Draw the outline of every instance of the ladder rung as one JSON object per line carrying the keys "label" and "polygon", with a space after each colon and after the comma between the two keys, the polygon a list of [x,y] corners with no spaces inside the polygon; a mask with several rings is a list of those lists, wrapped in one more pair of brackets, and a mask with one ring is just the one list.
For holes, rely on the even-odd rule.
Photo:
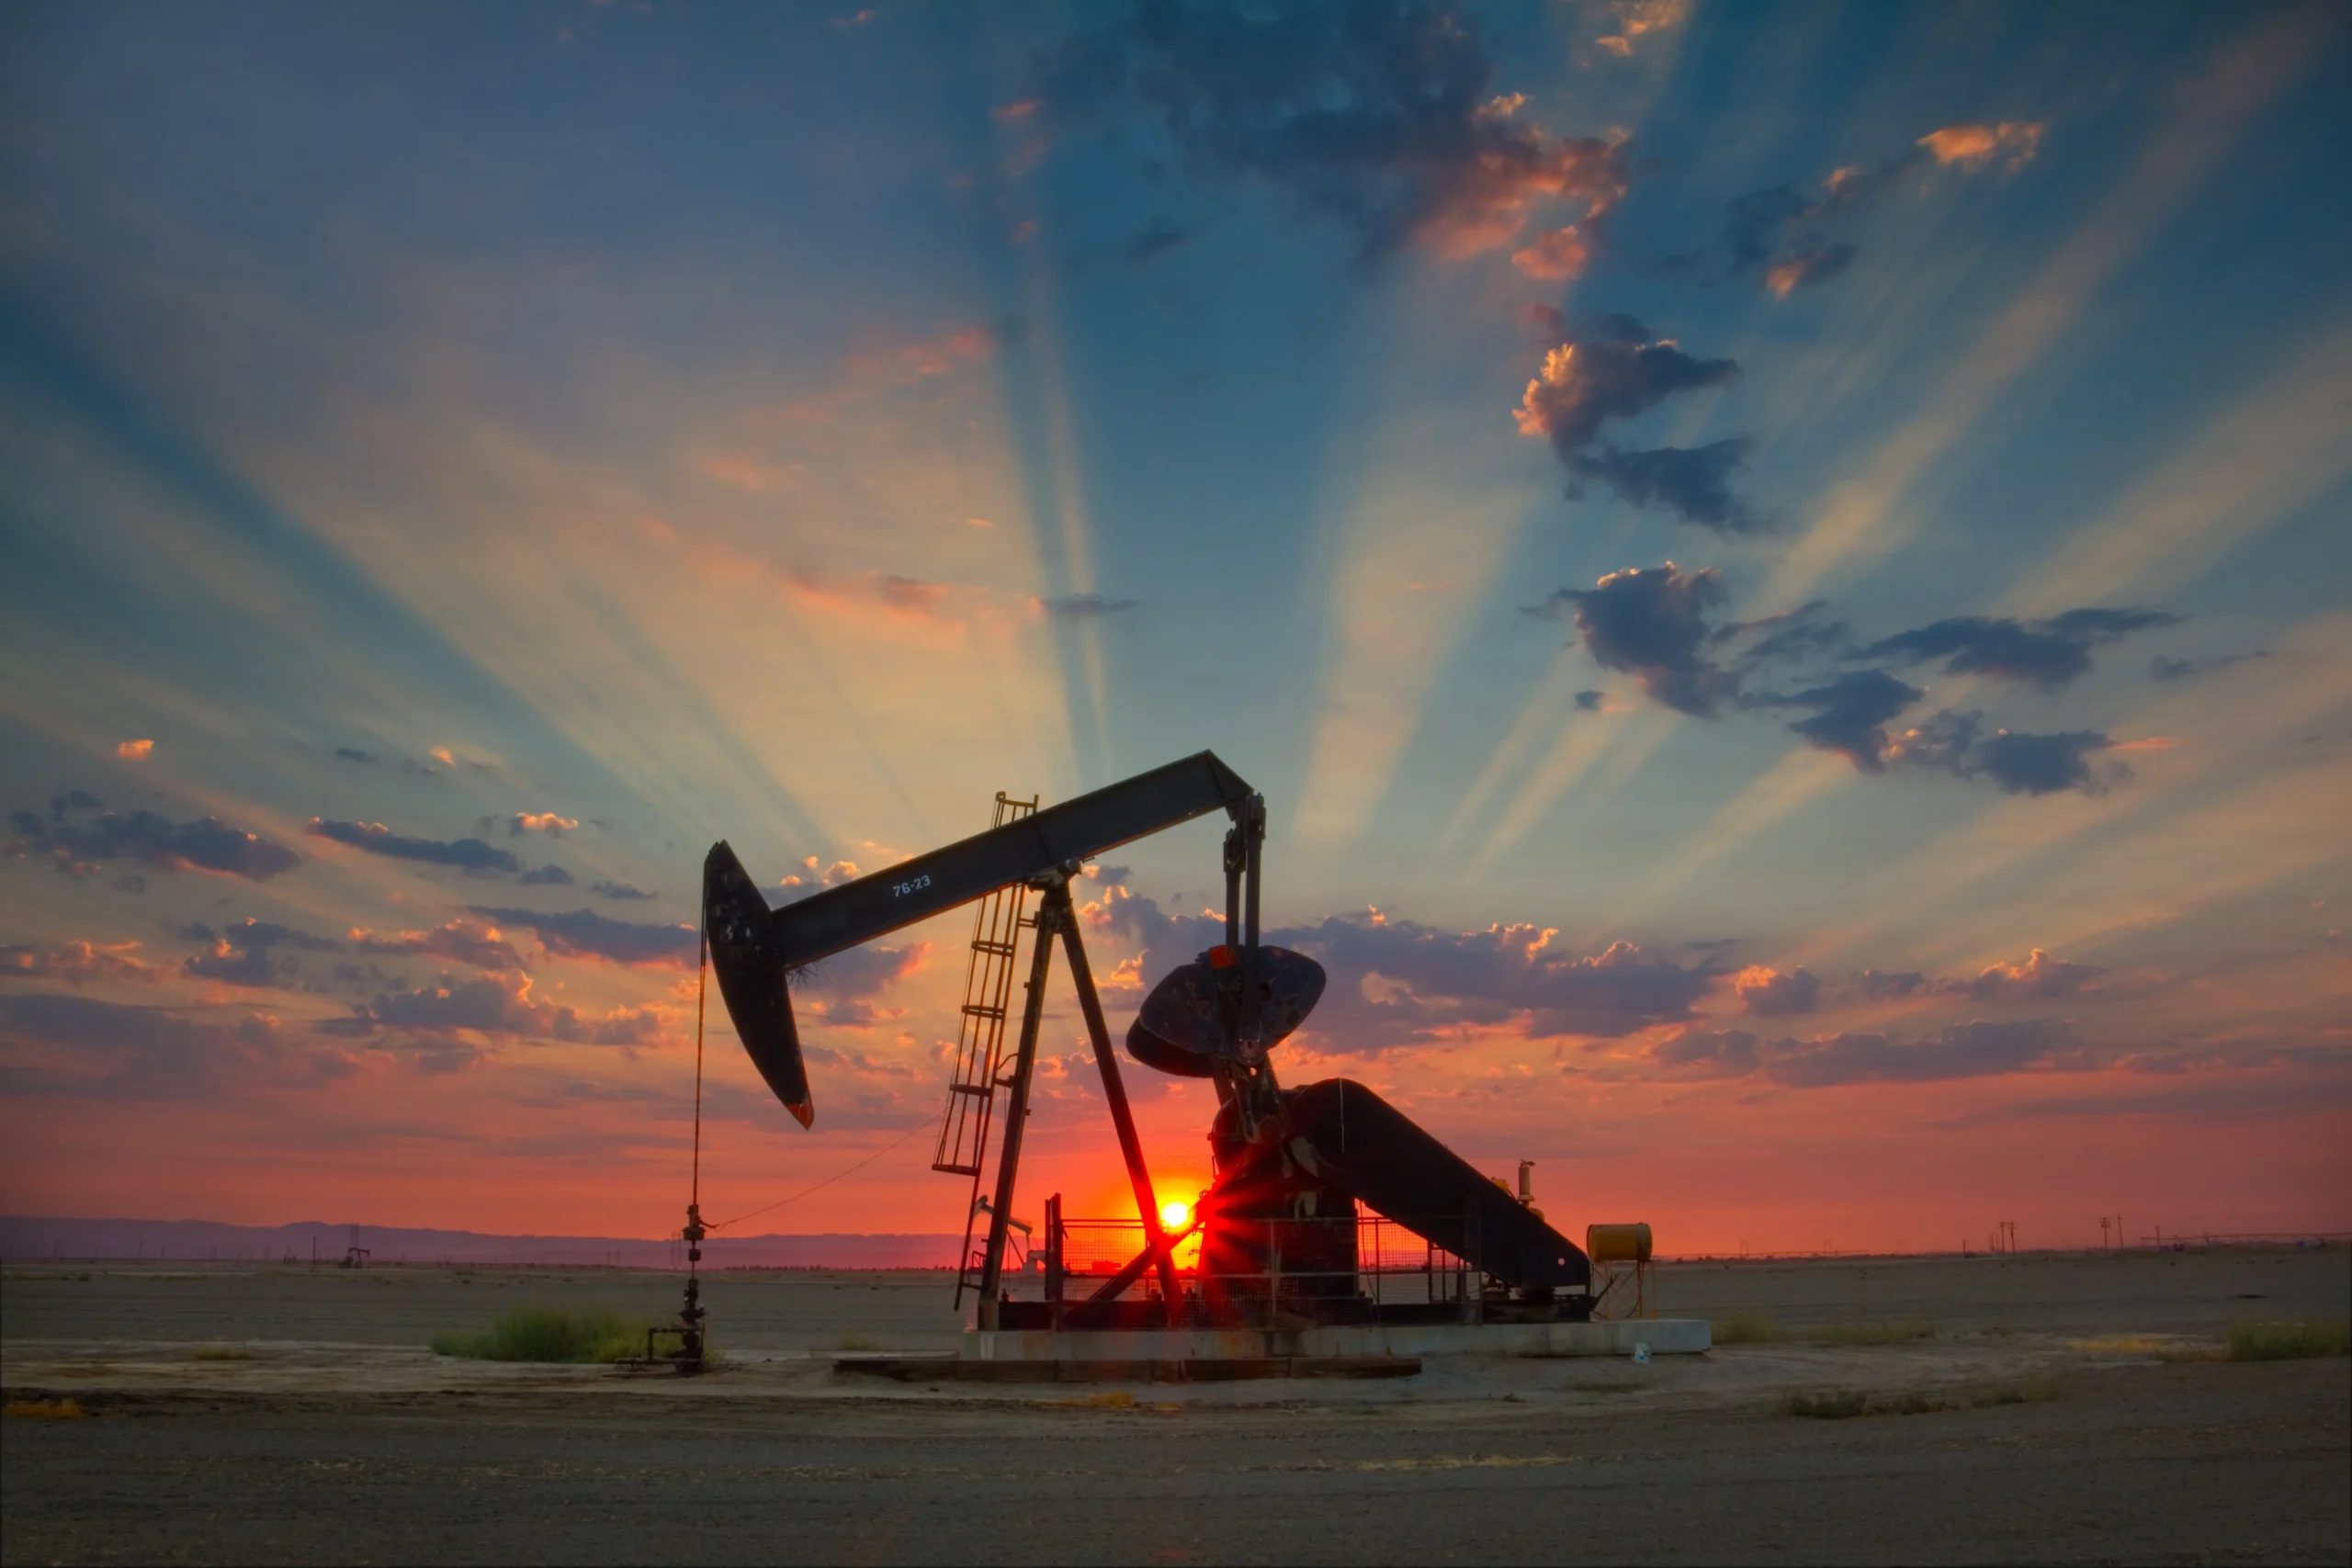
{"label": "ladder rung", "polygon": [[989,1084],[977,1082],[969,1083],[961,1081],[949,1084],[950,1094],[962,1094],[986,1098],[990,1094]]}
{"label": "ladder rung", "polygon": [[1016,954],[1016,945],[1012,942],[998,942],[976,938],[971,944],[972,951],[1010,958]]}
{"label": "ladder rung", "polygon": [[1005,1009],[980,1004],[967,1003],[963,1005],[962,1011],[965,1015],[1001,1021],[1006,1016]]}
{"label": "ladder rung", "polygon": [[931,1168],[935,1172],[977,1177],[979,1173],[978,1165],[962,1165],[934,1162]]}

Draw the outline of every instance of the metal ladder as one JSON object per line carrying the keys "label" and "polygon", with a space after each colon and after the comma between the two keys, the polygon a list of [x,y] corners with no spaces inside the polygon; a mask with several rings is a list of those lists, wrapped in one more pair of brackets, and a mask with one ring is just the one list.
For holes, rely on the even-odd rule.
{"label": "metal ladder", "polygon": [[[983,1260],[974,1255],[973,1232],[980,1210],[980,1176],[986,1161],[995,1093],[1010,1084],[1003,1075],[1002,1044],[1021,931],[1035,924],[1023,911],[1028,887],[1018,883],[989,894],[978,902],[967,965],[967,986],[961,1009],[957,1051],[933,1167],[935,1171],[970,1177],[973,1187],[963,1248],[959,1256],[958,1305],[965,1288],[977,1286]],[[998,792],[992,828],[1032,816],[1039,798],[1015,799]]]}

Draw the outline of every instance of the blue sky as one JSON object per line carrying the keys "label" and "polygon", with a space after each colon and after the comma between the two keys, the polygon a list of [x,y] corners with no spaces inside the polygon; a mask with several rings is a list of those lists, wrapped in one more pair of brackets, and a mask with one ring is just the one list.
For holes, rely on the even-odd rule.
{"label": "blue sky", "polygon": [[[1735,1221],[1702,1187],[1655,1199],[1695,1244],[1810,1234],[1826,1209],[1859,1240],[1975,1226],[1987,1204],[2051,1204],[2052,1230],[2127,1201],[2215,1224],[2344,1223],[2346,756],[2352,736],[2350,30],[2334,6],[1773,6],[1641,2],[1443,7],[15,6],[0,28],[0,805],[21,811],[0,876],[9,1207],[145,1212],[159,1175],[209,1217],[291,1219],[266,1171],[383,1223],[446,1223],[457,1191],[493,1189],[513,1228],[548,1228],[551,1161],[574,1229],[664,1224],[691,1032],[691,888],[714,837],[775,881],[872,869],[984,825],[996,789],[1057,798],[1208,746],[1270,798],[1269,920],[1334,967],[1334,995],[1284,1072],[1369,1076],[1480,1157],[1575,1160],[1577,1182],[1645,1202],[1659,1150],[1736,1157],[1758,1212]],[[953,919],[837,979],[818,1021],[820,1134],[795,1144],[729,1052],[721,1149],[741,1186],[857,1156],[929,1113],[963,936]],[[1137,845],[1093,886],[1099,963],[1138,985],[1189,955],[1216,872],[1213,826]],[[924,1229],[962,1200],[921,1169],[920,1134],[861,1191],[856,1229]],[[1068,1056],[1047,1168],[1087,1181],[1104,1156],[1087,1069]],[[2192,1134],[2234,1152],[2218,1190],[2179,1180],[2166,1153]],[[1155,1132],[1191,1162],[1203,1107],[1155,1085]],[[128,1174],[87,1198],[53,1172],[92,1159]],[[334,1138],[283,1143],[287,1107]]]}

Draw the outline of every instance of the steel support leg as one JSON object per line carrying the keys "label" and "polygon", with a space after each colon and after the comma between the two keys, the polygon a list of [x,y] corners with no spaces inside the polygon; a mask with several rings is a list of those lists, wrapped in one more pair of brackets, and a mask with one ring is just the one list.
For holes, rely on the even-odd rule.
{"label": "steel support leg", "polygon": [[[1053,942],[1047,924],[1052,895],[1050,891],[1035,927],[1032,964],[999,1158],[997,1184],[980,1282],[977,1323],[983,1332],[998,1328],[1003,1258],[1008,1238],[1019,1162]],[[1058,882],[1062,905],[1068,907],[1067,885]]]}
{"label": "steel support leg", "polygon": [[1144,1230],[1145,1242],[1160,1280],[1168,1320],[1172,1326],[1182,1320],[1182,1303],[1171,1254],[1159,1216],[1159,1206],[1124,1087],[1122,1076],[1065,881],[1048,889],[1041,905],[1038,925],[1042,935],[1048,914],[1061,936]]}

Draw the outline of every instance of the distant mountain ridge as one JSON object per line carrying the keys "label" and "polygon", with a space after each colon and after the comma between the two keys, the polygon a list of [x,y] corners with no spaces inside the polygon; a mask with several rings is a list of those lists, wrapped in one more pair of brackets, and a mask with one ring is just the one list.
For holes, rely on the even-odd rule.
{"label": "distant mountain ridge", "polygon": [[[267,1228],[207,1222],[64,1218],[0,1215],[0,1260],[150,1260],[198,1262],[339,1263],[352,1245],[368,1250],[370,1263],[661,1268],[684,1267],[683,1244],[672,1238],[493,1235],[467,1231],[304,1222]],[[703,1268],[944,1269],[953,1267],[963,1238],[952,1234],[830,1234],[794,1235],[766,1234],[749,1236],[713,1236],[705,1241]]]}

